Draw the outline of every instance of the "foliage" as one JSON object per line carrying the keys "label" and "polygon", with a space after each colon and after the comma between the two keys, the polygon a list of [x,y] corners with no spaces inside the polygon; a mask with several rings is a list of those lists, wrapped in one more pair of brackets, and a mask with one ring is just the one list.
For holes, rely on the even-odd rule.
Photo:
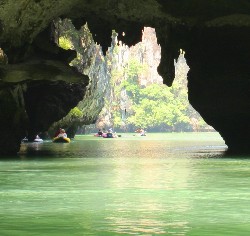
{"label": "foliage", "polygon": [[59,46],[64,49],[67,50],[68,50],[73,48],[73,44],[72,44],[71,40],[64,36],[60,36],[62,37],[59,37]]}
{"label": "foliage", "polygon": [[141,64],[136,58],[131,58],[128,62],[127,66],[125,68],[125,73],[127,77],[127,81],[128,81],[132,83],[134,82],[138,82],[138,78],[140,74],[141,75],[145,69],[146,65]]}
{"label": "foliage", "polygon": [[[192,130],[193,125],[190,118],[197,119],[196,126],[202,127],[205,123],[190,105],[188,101],[186,77],[181,76],[176,78],[171,88],[168,87],[162,84],[151,84],[147,86],[140,85],[140,79],[143,77],[147,70],[147,65],[144,65],[134,58],[131,58],[125,67],[113,71],[112,76],[112,80],[114,87],[114,93],[116,101],[110,104],[111,113],[114,127],[120,128],[125,125],[131,127],[131,129],[135,129],[137,127],[161,131],[185,131]],[[123,108],[117,109],[117,104],[126,98],[126,106]],[[125,91],[126,97],[122,96],[122,91]],[[126,108],[126,113],[124,117],[124,108]]]}
{"label": "foliage", "polygon": [[165,129],[168,129],[180,123],[189,123],[189,119],[185,113],[186,107],[181,101],[175,98],[173,93],[164,85],[152,84],[147,87],[140,90],[139,99],[138,103],[136,103],[133,107],[134,114],[128,118],[127,122],[136,126],[146,128],[152,128],[161,126],[165,126]]}
{"label": "foliage", "polygon": [[71,119],[77,119],[78,117],[78,119],[82,118],[83,114],[83,112],[77,107],[76,107],[72,109],[71,110],[68,115],[69,117],[70,115]]}

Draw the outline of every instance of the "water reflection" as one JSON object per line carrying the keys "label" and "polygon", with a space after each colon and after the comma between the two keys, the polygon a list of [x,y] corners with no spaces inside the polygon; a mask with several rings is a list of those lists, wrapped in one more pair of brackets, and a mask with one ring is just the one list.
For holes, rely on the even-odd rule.
{"label": "water reflection", "polygon": [[[121,158],[115,160],[112,175],[113,177],[109,184],[112,189],[116,189],[116,196],[111,205],[105,206],[109,209],[116,205],[116,211],[110,212],[113,214],[106,217],[106,220],[114,227],[116,232],[120,233],[143,234],[171,234],[170,232],[180,235],[184,235],[189,228],[187,218],[185,218],[188,214],[192,205],[192,199],[184,198],[185,192],[193,187],[191,178],[195,178],[192,167],[193,163],[188,160],[183,160],[171,159],[167,161],[161,160],[147,159],[147,161],[139,159],[133,160],[125,160]],[[131,218],[130,212],[134,212]]]}

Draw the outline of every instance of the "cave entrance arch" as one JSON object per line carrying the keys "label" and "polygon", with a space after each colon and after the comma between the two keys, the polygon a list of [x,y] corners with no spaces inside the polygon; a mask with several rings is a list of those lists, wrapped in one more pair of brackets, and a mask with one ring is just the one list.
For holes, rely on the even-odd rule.
{"label": "cave entrance arch", "polygon": [[[55,36],[57,43],[64,49],[73,49],[77,51],[77,57],[70,64],[83,73],[87,74],[90,78],[89,92],[78,106],[84,116],[85,110],[93,116],[81,123],[90,123],[96,120],[95,125],[97,129],[107,129],[111,127],[121,132],[133,132],[138,128],[142,128],[152,132],[159,132],[214,131],[212,127],[207,125],[201,117],[192,107],[188,102],[187,91],[187,74],[189,69],[184,56],[185,52],[181,50],[179,56],[175,62],[175,80],[170,88],[163,84],[163,78],[158,74],[157,69],[161,60],[161,46],[158,44],[155,29],[148,27],[143,27],[141,42],[129,47],[119,40],[118,34],[114,31],[110,36],[112,41],[104,56],[100,46],[95,43],[86,23],[78,32],[74,27],[70,20],[59,20],[54,24],[56,25]],[[93,105],[96,99],[98,100],[98,93],[103,100]],[[56,127],[68,126],[71,124],[63,124],[61,121]],[[87,127],[88,131],[93,130],[93,125]],[[126,36],[126,32],[122,32],[122,37]],[[84,100],[90,101],[87,104]]]}
{"label": "cave entrance arch", "polygon": [[[22,125],[28,120],[25,106],[22,102],[23,87],[37,83],[37,74],[42,83],[49,78],[54,82],[54,78],[74,77],[81,80],[83,76],[70,71],[69,76],[64,73],[69,71],[67,61],[73,55],[60,51],[49,42],[51,35],[41,35],[42,31],[50,28],[49,23],[58,17],[65,17],[72,18],[75,25],[80,26],[87,19],[90,24],[95,41],[103,46],[105,53],[110,44],[110,35],[114,27],[121,37],[122,30],[126,32],[123,41],[131,46],[138,42],[142,29],[145,25],[155,27],[158,41],[163,49],[161,60],[158,70],[167,85],[173,83],[174,67],[173,58],[177,57],[178,49],[183,48],[186,52],[186,58],[192,70],[189,74],[189,100],[195,108],[215,129],[219,131],[229,148],[234,151],[249,153],[249,74],[249,43],[250,39],[249,14],[250,5],[247,0],[237,2],[233,1],[216,1],[197,1],[196,5],[190,4],[185,1],[167,1],[158,0],[154,1],[61,1],[54,2],[48,1],[30,1],[26,3],[20,2],[16,7],[10,7],[14,4],[4,0],[0,10],[1,46],[8,57],[8,65],[5,59],[1,60],[1,79],[2,84],[1,91],[2,99],[1,108],[4,112],[1,117],[1,130],[6,136],[0,143],[0,148],[8,147],[1,153],[15,153],[20,143],[20,139],[25,133],[26,125]],[[33,132],[46,129],[55,119],[54,115],[48,124],[40,122],[33,126]],[[24,68],[21,73],[22,87],[16,80],[10,82],[8,79],[16,73],[20,67]],[[16,131],[12,134],[8,134],[10,126]],[[38,62],[35,69],[33,62],[35,58]],[[52,72],[50,77],[46,73],[48,69]],[[73,97],[74,101],[70,102],[69,107],[76,102]],[[63,117],[65,109],[58,117]],[[86,87],[84,82],[81,91]],[[59,111],[57,104],[54,110]],[[68,93],[73,89],[69,88]],[[32,118],[32,122],[37,120]]]}

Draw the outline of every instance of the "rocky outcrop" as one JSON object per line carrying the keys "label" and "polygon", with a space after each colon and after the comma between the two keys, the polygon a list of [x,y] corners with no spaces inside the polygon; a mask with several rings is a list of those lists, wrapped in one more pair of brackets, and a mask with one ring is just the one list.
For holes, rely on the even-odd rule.
{"label": "rocky outcrop", "polygon": [[51,40],[49,28],[37,35],[37,36],[31,44],[16,48],[14,47],[9,49],[8,54],[2,53],[5,59],[0,67],[0,94],[1,100],[0,107],[1,111],[0,120],[0,125],[2,132],[4,138],[0,139],[0,154],[17,154],[22,138],[26,137],[32,142],[36,134],[46,131],[52,123],[59,120],[67,114],[71,108],[77,105],[84,95],[88,84],[88,77],[80,73],[74,68],[67,65],[76,54],[74,51],[65,51],[61,49]]}
{"label": "rocky outcrop", "polygon": [[[26,1],[2,0],[0,4],[0,40],[1,46],[6,56],[0,69],[1,125],[13,126],[15,137],[8,139],[8,146],[12,142],[14,153],[18,144],[16,140],[20,138],[23,122],[28,113],[22,104],[21,93],[25,89],[24,80],[34,80],[38,77],[44,80],[45,76],[40,76],[41,71],[53,71],[52,77],[62,78],[55,73],[56,69],[46,62],[46,67],[36,67],[35,73],[32,65],[28,68],[27,64],[37,61],[43,65],[42,61],[46,60],[59,62],[65,68],[74,55],[71,51],[64,52],[51,43],[51,21],[59,16],[71,18],[77,27],[87,21],[90,29],[93,34],[94,40],[102,45],[104,53],[111,42],[111,32],[114,28],[119,34],[119,40],[122,40],[130,46],[140,41],[143,27],[148,26],[155,28],[158,42],[161,46],[161,61],[158,70],[167,85],[171,85],[174,78],[174,61],[178,56],[180,47],[186,51],[186,57],[190,70],[188,77],[189,95],[190,102],[201,114],[208,123],[217,129],[225,140],[230,150],[250,152],[248,133],[250,129],[248,122],[250,117],[249,96],[249,56],[250,4],[248,0],[219,0],[215,1],[205,0],[181,0],[177,1],[171,0],[111,0],[107,1],[99,0],[90,1],[86,0],[60,0],[56,1],[44,0],[40,1],[32,0]],[[25,73],[18,69],[14,79],[11,68],[18,67],[21,62],[30,73]],[[1,152],[11,153],[12,146],[6,149],[2,140],[0,146]],[[79,80],[86,84],[86,78],[76,73],[72,72]],[[71,81],[68,76],[67,83]],[[8,133],[6,129],[4,135]]]}
{"label": "rocky outcrop", "polygon": [[[70,138],[74,138],[77,129],[82,126],[92,124],[97,120],[98,116],[104,105],[105,97],[110,86],[110,72],[108,66],[109,62],[107,58],[113,49],[113,46],[109,47],[108,52],[106,56],[103,55],[102,47],[94,42],[92,35],[89,30],[87,24],[83,25],[78,31],[69,19],[60,20],[60,19],[55,23],[56,29],[56,41],[60,41],[59,38],[63,38],[69,41],[71,46],[77,53],[77,57],[69,64],[76,68],[79,72],[88,76],[89,78],[89,83],[86,88],[86,92],[82,100],[78,104],[76,110],[78,110],[77,116],[73,110],[68,115],[51,126],[48,133],[52,135],[61,127],[65,128],[67,133]],[[114,42],[115,38],[116,37],[112,36]]]}
{"label": "rocky outcrop", "polygon": [[199,112],[209,124],[213,126],[221,135],[230,149],[229,151],[238,152],[249,152],[249,137],[250,127],[249,123],[250,113],[250,73],[249,60],[250,50],[249,46],[250,36],[250,28],[241,28],[232,27],[221,30],[211,28],[206,30],[205,32],[197,29],[189,32],[189,38],[187,48],[188,52],[186,56],[189,65],[191,69],[189,73],[189,99],[191,103]]}
{"label": "rocky outcrop", "polygon": [[[46,131],[53,122],[57,121],[66,115],[72,107],[77,105],[84,95],[88,81],[87,77],[73,71],[63,65],[59,62],[44,61],[35,63],[27,64],[22,64],[8,67],[4,65],[4,68],[0,66],[1,71],[0,94],[1,99],[0,106],[1,113],[0,118],[0,125],[2,132],[4,138],[0,139],[1,154],[16,154],[19,149],[20,141],[26,136],[31,141],[34,139],[35,135],[41,132]],[[72,79],[72,82],[66,81]]]}

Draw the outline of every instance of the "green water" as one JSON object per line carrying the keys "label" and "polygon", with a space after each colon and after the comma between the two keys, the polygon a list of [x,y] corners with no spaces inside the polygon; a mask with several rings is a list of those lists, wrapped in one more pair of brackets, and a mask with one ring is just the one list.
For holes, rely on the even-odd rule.
{"label": "green water", "polygon": [[226,146],[217,133],[190,133],[188,134],[149,134],[145,137],[139,137],[128,134],[116,139],[106,139],[89,136],[78,136],[69,144],[51,143],[51,142],[23,144],[18,158],[12,159],[4,159],[0,161],[0,236],[15,236],[44,235],[48,236],[89,235],[185,235],[209,236],[214,235],[250,235],[250,156],[225,156]]}

